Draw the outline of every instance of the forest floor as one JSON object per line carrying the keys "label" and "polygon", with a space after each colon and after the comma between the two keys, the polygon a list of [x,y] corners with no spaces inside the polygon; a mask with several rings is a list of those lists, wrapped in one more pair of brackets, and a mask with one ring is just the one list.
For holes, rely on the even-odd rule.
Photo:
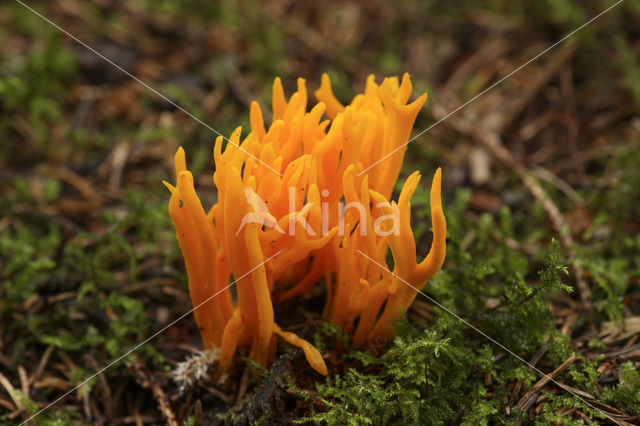
{"label": "forest floor", "polygon": [[[624,0],[556,46],[557,42],[611,6],[615,1],[494,1],[482,9],[474,1],[366,1],[359,5],[331,0],[321,2],[169,0],[5,1],[0,6],[0,424],[213,424],[281,423],[362,424],[640,424],[640,1]],[[415,169],[430,178],[437,167],[443,167],[443,196],[449,229],[446,263],[398,326],[398,337],[385,345],[351,350],[339,331],[321,319],[322,288],[275,312],[280,324],[304,323],[295,330],[322,350],[330,370],[328,379],[313,372],[300,352],[282,345],[270,370],[240,362],[223,383],[214,382],[211,375],[182,390],[171,377],[177,364],[199,354],[203,345],[191,315],[155,335],[191,309],[184,266],[167,209],[169,194],[161,180],[173,181],[173,154],[183,145],[204,204],[214,202],[212,147],[216,134],[77,41],[71,34],[224,135],[248,123],[250,101],[257,100],[269,111],[272,80],[281,76],[287,94],[294,90],[297,77],[305,77],[310,92],[319,86],[321,73],[330,73],[338,99],[347,102],[364,88],[365,77],[411,74],[416,95],[428,91],[429,98],[412,134],[429,129],[410,143],[399,183]],[[421,256],[430,243],[428,188],[422,184],[415,195],[412,218]],[[119,362],[110,363],[151,336],[155,336]]]}

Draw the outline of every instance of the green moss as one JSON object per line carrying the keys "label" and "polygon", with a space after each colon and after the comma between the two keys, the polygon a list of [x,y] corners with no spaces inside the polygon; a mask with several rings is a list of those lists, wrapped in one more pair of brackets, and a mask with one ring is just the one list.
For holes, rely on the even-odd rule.
{"label": "green moss", "polygon": [[[466,424],[493,424],[503,422],[502,397],[511,395],[510,384],[516,379],[528,386],[538,379],[538,375],[518,359],[508,354],[499,364],[494,361],[495,354],[504,350],[484,338],[446,311],[436,308],[436,320],[431,324],[410,323],[405,317],[398,324],[398,334],[387,351],[378,358],[368,352],[350,352],[345,355],[345,360],[355,360],[361,366],[329,378],[315,389],[322,404],[315,404],[313,415],[300,420],[329,424],[448,424],[458,422]],[[462,306],[465,318],[508,348],[526,359],[532,355],[545,343],[549,343],[552,362],[562,362],[571,352],[568,340],[558,335],[546,303],[553,292],[570,289],[559,279],[566,275],[566,268],[560,263],[559,244],[552,242],[546,265],[539,272],[540,281],[534,288],[523,281],[521,268],[527,268],[527,262],[512,261],[512,279],[502,283],[503,294],[497,309],[487,310],[481,302],[495,291],[490,286],[503,280],[495,276],[509,271],[504,265],[505,257],[497,257],[503,266],[500,274],[495,263],[491,269],[481,265],[487,263],[455,252],[450,255],[464,257],[465,262],[457,264],[439,275],[442,282],[427,286],[427,291],[435,293],[452,308]],[[588,381],[592,386],[595,379],[593,363],[574,371],[574,381],[579,384]],[[484,382],[486,374],[495,377],[495,384],[488,388]],[[470,289],[475,297],[467,297]],[[486,233],[493,227],[483,227]]]}
{"label": "green moss", "polygon": [[633,362],[629,361],[622,365],[619,371],[619,384],[614,388],[608,389],[604,392],[602,397],[605,402],[616,405],[621,402],[633,413],[637,415],[640,414],[640,375]]}
{"label": "green moss", "polygon": [[[46,150],[49,144],[51,126],[62,117],[67,99],[67,91],[77,71],[76,59],[69,49],[62,45],[60,33],[47,27],[42,41],[33,43],[26,55],[0,54],[0,136],[5,142],[0,145],[0,160],[7,160],[12,152],[16,161],[15,152],[23,152],[14,144],[15,138],[4,138],[15,126],[17,117],[23,117],[29,124],[30,134],[35,136],[40,157]],[[24,20],[32,22],[33,14],[18,11],[13,4],[10,9],[16,18],[15,24]],[[37,26],[27,25],[24,30],[28,33],[43,33],[43,25],[36,16]],[[19,156],[18,160],[25,160]]]}

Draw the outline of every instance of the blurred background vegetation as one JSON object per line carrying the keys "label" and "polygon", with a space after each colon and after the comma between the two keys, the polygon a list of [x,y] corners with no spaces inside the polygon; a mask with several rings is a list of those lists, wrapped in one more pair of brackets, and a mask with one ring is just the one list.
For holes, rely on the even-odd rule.
{"label": "blurred background vegetation", "polygon": [[[314,91],[324,71],[331,75],[337,96],[345,103],[363,88],[366,77],[411,74],[416,94],[429,91],[427,106],[417,120],[415,134],[444,119],[409,145],[403,177],[418,169],[428,178],[439,165],[444,169],[444,194],[450,233],[447,264],[423,291],[573,391],[573,395],[540,375],[424,297],[419,299],[399,326],[401,333],[391,344],[354,353],[344,344],[339,332],[320,320],[318,293],[276,312],[282,318],[306,318],[306,326],[296,331],[323,347],[331,375],[326,381],[312,374],[300,353],[282,347],[273,368],[254,377],[241,368],[222,384],[204,381],[182,393],[171,379],[170,369],[201,348],[198,333],[190,317],[180,322],[34,419],[34,424],[83,424],[236,423],[463,424],[580,423],[640,423],[640,166],[640,1],[625,1],[452,116],[450,112],[610,6],[614,1],[450,1],[340,2],[160,0],[63,0],[24,2],[226,136],[238,125],[247,128],[249,104],[255,98],[269,111],[272,79],[280,75],[289,94],[301,76]],[[211,180],[213,133],[15,1],[0,4],[0,423],[14,424],[25,419],[191,308],[184,269],[167,210],[168,194],[160,180],[172,180],[172,157],[178,146],[184,146],[202,198],[209,203],[216,199]],[[428,188],[420,187],[414,202],[414,227],[423,255],[430,243]]]}

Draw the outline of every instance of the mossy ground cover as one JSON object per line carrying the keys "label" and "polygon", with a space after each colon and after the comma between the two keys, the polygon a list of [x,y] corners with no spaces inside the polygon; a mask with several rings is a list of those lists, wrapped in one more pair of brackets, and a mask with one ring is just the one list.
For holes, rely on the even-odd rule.
{"label": "mossy ground cover", "polygon": [[[358,350],[351,349],[339,330],[320,320],[323,286],[275,313],[281,325],[306,324],[295,331],[324,351],[330,375],[325,379],[311,371],[300,352],[282,345],[271,369],[239,366],[222,384],[207,378],[182,392],[170,376],[175,365],[201,349],[193,318],[186,317],[107,370],[102,368],[191,309],[184,268],[167,209],[168,195],[160,180],[172,178],[171,158],[179,144],[185,147],[203,199],[216,200],[210,176],[214,134],[15,2],[2,2],[0,13],[0,423],[18,424],[97,372],[101,372],[31,421],[35,424],[261,423],[388,424],[577,424],[640,423],[640,120],[639,2],[627,0],[561,45],[411,143],[405,161],[407,173],[418,168],[426,175],[442,165],[445,206],[449,229],[447,262],[399,324],[397,338]],[[473,2],[369,2],[365,4],[274,2],[142,1],[67,1],[27,3],[227,136],[235,126],[248,124],[248,103],[255,98],[268,108],[272,78],[282,76],[285,88],[293,88],[298,75],[317,87],[322,71],[331,73],[337,95],[346,101],[363,86],[366,76],[411,73],[418,91],[429,90],[428,105],[418,119],[416,134],[613,3],[601,1],[490,2],[482,7]],[[414,227],[423,255],[430,243],[428,189],[420,186],[413,207]],[[489,128],[509,156],[487,142],[485,133],[495,112],[504,126]],[[549,382],[518,358],[553,376]]]}

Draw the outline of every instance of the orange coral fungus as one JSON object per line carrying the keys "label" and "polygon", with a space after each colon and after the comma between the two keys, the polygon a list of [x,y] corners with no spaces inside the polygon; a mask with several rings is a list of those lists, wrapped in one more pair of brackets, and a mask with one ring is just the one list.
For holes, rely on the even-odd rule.
{"label": "orange coral fungus", "polygon": [[[416,263],[416,247],[410,224],[410,199],[421,178],[417,171],[407,179],[397,202],[389,201],[403,161],[405,147],[416,116],[426,100],[426,94],[409,104],[412,87],[408,74],[401,79],[387,78],[379,86],[371,75],[367,80],[365,91],[344,107],[334,96],[328,76],[323,74],[321,87],[315,93],[318,103],[307,112],[307,93],[304,79],[298,79],[298,89],[287,101],[279,78],[273,83],[273,123],[266,129],[260,107],[254,101],[250,113],[251,133],[241,142],[241,128],[234,131],[224,149],[222,137],[216,140],[214,151],[215,166],[214,181],[218,191],[218,202],[206,214],[195,192],[192,175],[186,168],[184,151],[180,148],[175,157],[177,186],[166,184],[172,193],[169,209],[185,261],[196,321],[206,348],[220,347],[220,373],[230,368],[237,347],[250,347],[249,358],[268,366],[276,353],[276,335],[303,350],[310,365],[321,374],[328,374],[321,355],[315,347],[292,332],[284,331],[274,322],[274,305],[307,292],[323,278],[327,297],[323,315],[352,335],[353,343],[358,346],[375,337],[393,337],[393,322],[412,304],[418,289],[437,272],[444,263],[446,228],[440,197],[441,171],[437,170],[431,186],[431,211],[434,234],[430,253],[421,263]],[[383,268],[389,248],[394,260],[393,274]],[[228,287],[234,277],[238,298],[235,304]],[[360,173],[381,158],[385,158],[369,173]]]}

